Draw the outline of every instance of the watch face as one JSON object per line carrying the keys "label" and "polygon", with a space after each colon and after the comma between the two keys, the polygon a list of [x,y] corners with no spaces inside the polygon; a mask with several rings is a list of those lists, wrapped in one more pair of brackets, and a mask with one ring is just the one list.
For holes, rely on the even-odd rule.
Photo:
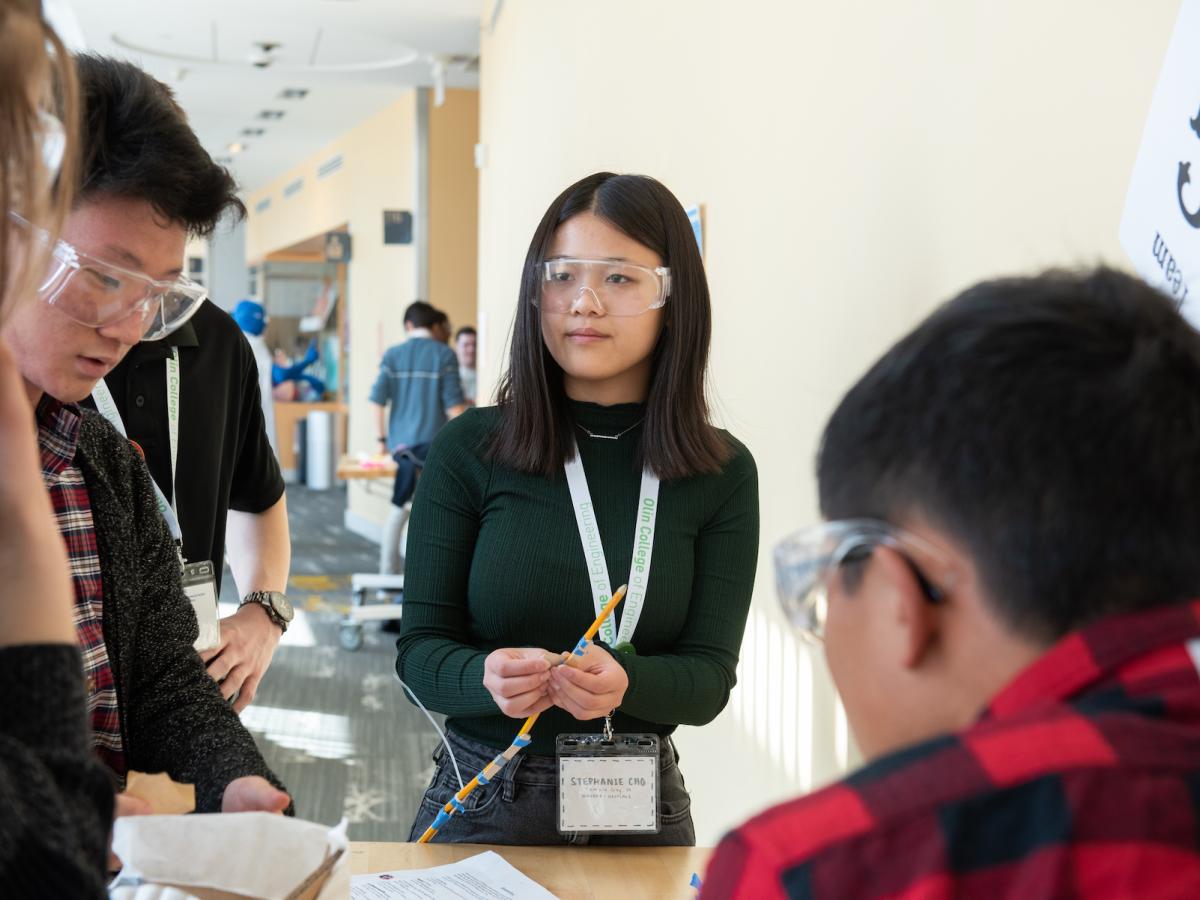
{"label": "watch face", "polygon": [[268,596],[273,610],[283,621],[290,622],[294,616],[294,612],[292,604],[284,594],[277,592],[270,592]]}

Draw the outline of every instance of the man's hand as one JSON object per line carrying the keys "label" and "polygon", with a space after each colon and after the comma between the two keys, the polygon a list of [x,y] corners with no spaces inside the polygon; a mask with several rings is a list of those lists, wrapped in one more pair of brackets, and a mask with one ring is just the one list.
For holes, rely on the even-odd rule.
{"label": "man's hand", "polygon": [[605,650],[590,642],[579,661],[554,668],[549,675],[548,694],[553,703],[570,713],[578,720],[585,721],[603,717],[620,705],[628,688],[628,676],[622,666]]}
{"label": "man's hand", "polygon": [[219,683],[223,696],[228,700],[238,696],[233,708],[239,713],[252,702],[261,680],[269,666],[282,634],[280,628],[271,621],[265,609],[258,602],[243,605],[234,615],[222,619],[220,625],[220,645],[201,653],[209,674]]}
{"label": "man's hand", "polygon": [[260,776],[244,776],[229,783],[224,791],[222,799],[222,813],[247,812],[266,812],[280,814],[287,808],[291,801],[287,793],[280,791]]}
{"label": "man's hand", "polygon": [[485,672],[482,684],[490,693],[503,714],[515,718],[522,718],[543,711],[553,705],[546,692],[550,669],[546,651],[536,648],[503,648],[492,652],[485,661]]}
{"label": "man's hand", "polygon": [[[149,803],[139,798],[122,793],[117,793],[115,800],[114,819],[124,816],[147,815],[153,814]],[[122,868],[122,862],[112,851],[112,835],[110,831],[108,858],[108,868],[110,872],[116,872]]]}

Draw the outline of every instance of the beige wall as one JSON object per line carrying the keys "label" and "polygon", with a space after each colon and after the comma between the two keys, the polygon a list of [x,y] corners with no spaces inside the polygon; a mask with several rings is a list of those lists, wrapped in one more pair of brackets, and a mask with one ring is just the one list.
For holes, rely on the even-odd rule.
{"label": "beige wall", "polygon": [[447,313],[455,329],[475,323],[477,307],[478,205],[478,175],[474,162],[474,149],[479,133],[479,91],[450,89],[445,92],[445,103],[440,107],[430,104],[429,121],[429,301]]}
{"label": "beige wall", "polygon": [[[353,239],[353,256],[348,268],[347,329],[350,349],[346,363],[350,413],[349,450],[375,452],[375,425],[367,396],[385,348],[403,339],[402,311],[416,296],[417,259],[415,245],[383,245],[383,210],[414,210],[416,202],[416,94],[410,92],[268,186],[247,198],[247,260],[252,264],[266,255],[346,224]],[[383,521],[390,499],[390,490],[352,482],[349,494],[350,515],[364,528]],[[318,181],[317,166],[339,153],[345,158],[341,170]],[[292,197],[283,197],[283,187],[302,177],[305,186]],[[271,197],[271,206],[260,214],[255,208],[264,197]]]}
{"label": "beige wall", "polygon": [[634,171],[658,176],[685,202],[706,205],[706,259],[714,297],[713,389],[720,420],[752,448],[761,470],[763,544],[755,606],[744,647],[741,684],[726,715],[702,732],[683,728],[680,744],[703,844],[756,807],[831,777],[846,755],[846,739],[820,662],[792,642],[775,611],[769,553],[775,540],[816,518],[812,464],[819,429],[838,398],[869,363],[935,303],[977,278],[1060,263],[1124,262],[1115,237],[1124,191],[1177,4],[1161,0],[1136,5],[1056,2],[963,3],[959,1],[815,3],[608,0],[600,16],[578,1],[528,0],[505,5],[494,32],[483,37],[481,136],[488,158],[480,177],[481,392],[494,385],[512,316],[523,254],[540,214],[563,186],[594,170]]}

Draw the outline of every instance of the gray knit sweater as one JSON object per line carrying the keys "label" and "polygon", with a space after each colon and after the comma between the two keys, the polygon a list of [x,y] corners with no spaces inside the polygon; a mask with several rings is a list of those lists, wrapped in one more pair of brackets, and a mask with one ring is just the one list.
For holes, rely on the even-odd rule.
{"label": "gray knit sweater", "polygon": [[104,898],[108,835],[111,828],[114,798],[107,771],[91,748],[88,736],[81,654],[77,647],[62,645],[31,645],[0,648],[0,897]]}
{"label": "gray knit sweater", "polygon": [[95,529],[103,583],[103,631],[116,686],[123,742],[128,769],[151,773],[165,771],[178,782],[195,784],[198,812],[219,811],[225,786],[238,777],[258,774],[282,789],[282,785],[268,768],[248,731],[223,697],[192,646],[199,632],[195,615],[183,591],[176,549],[156,505],[146,465],[119,433],[97,413],[84,409],[75,459],[86,481]]}

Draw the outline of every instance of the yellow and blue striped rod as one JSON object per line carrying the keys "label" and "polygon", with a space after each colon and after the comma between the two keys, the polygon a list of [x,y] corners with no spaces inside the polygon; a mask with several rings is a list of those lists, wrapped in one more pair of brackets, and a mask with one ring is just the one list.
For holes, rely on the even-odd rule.
{"label": "yellow and blue striped rod", "polygon": [[[510,760],[533,741],[530,732],[541,713],[536,713],[526,719],[510,746],[495,758],[479,773],[448,801],[419,839],[417,843],[428,843],[455,813],[464,809],[463,802],[477,786],[488,784]],[[581,656],[604,621],[624,598],[628,586],[624,585],[617,590],[573,649],[554,659],[553,665],[561,665]]]}

